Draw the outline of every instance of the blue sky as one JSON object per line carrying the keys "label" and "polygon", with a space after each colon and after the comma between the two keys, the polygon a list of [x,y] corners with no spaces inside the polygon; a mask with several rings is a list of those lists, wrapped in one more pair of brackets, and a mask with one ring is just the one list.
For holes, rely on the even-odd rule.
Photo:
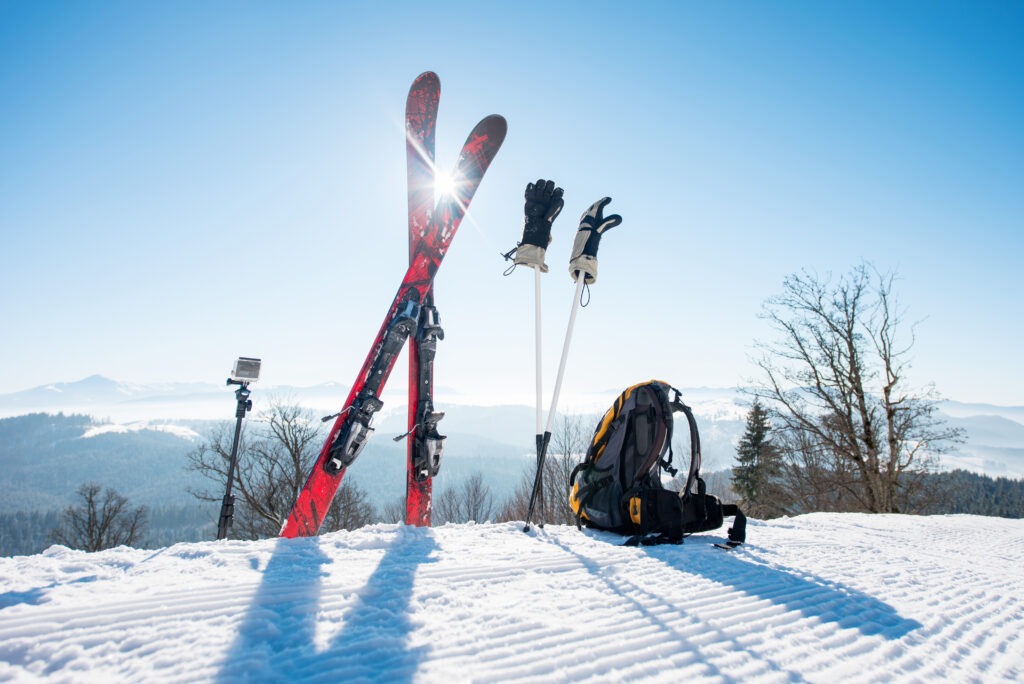
{"label": "blue sky", "polygon": [[757,312],[795,270],[843,273],[862,260],[899,272],[898,296],[917,327],[910,381],[960,400],[1024,405],[1021,308],[1024,213],[1024,7],[1020,3],[946,2],[791,3],[589,2],[62,3],[5,1],[0,13],[0,393],[99,373],[128,382],[222,380],[236,355],[262,356],[266,384],[351,383],[404,270],[406,242],[402,114],[407,87],[422,70],[436,70],[443,84],[437,146],[439,163],[450,166],[473,123],[491,112],[507,116],[510,133],[437,277],[437,296],[447,334],[438,354],[438,383],[456,392],[533,399],[533,276],[523,268],[504,279],[499,255],[521,236],[522,190],[528,180],[549,176],[565,188],[566,208],[556,224],[544,282],[545,376],[553,379],[574,287],[564,268],[579,214],[595,199],[609,194],[624,223],[606,236],[591,304],[578,315],[566,390],[609,392],[654,376],[681,386],[735,386],[752,377],[752,343],[769,335]]}

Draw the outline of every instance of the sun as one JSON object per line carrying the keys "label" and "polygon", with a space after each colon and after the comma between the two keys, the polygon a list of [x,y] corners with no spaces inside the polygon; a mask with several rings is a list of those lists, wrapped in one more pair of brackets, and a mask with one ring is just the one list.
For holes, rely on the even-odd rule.
{"label": "sun", "polygon": [[455,197],[458,184],[453,173],[439,169],[435,169],[435,177],[434,182],[435,196],[439,198],[444,197]]}

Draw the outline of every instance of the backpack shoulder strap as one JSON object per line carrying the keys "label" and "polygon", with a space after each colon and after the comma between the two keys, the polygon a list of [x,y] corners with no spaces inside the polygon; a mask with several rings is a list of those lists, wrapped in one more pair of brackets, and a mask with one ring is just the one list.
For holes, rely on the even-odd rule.
{"label": "backpack shoulder strap", "polygon": [[[686,483],[682,491],[684,495],[690,492],[695,483],[699,480],[701,463],[701,450],[699,433],[694,415],[691,408],[682,401],[681,392],[673,386],[667,386],[674,395],[669,405],[674,412],[682,412],[686,416],[689,430],[691,454],[689,470]],[[671,449],[669,460],[671,463]]]}

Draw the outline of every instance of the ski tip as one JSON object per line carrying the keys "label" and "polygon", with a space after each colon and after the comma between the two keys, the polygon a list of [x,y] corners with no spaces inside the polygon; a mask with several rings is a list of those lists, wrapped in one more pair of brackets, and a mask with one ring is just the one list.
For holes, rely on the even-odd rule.
{"label": "ski tip", "polygon": [[425,109],[421,114],[426,114],[435,119],[438,100],[440,96],[441,87],[438,75],[430,70],[419,75],[414,81],[410,87],[407,102],[407,116],[415,103],[414,110]]}
{"label": "ski tip", "polygon": [[470,137],[486,134],[490,139],[495,147],[500,147],[506,136],[508,127],[506,119],[501,115],[493,114],[484,118],[478,123]]}
{"label": "ski tip", "polygon": [[507,130],[507,121],[504,116],[497,114],[492,114],[485,117],[478,122],[474,128],[474,130],[480,130],[484,129],[495,130]]}

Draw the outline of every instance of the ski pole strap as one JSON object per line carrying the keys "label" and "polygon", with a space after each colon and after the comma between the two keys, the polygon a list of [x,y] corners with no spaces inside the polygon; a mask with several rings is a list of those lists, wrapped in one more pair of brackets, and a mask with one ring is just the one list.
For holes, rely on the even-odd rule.
{"label": "ski pole strap", "polygon": [[518,243],[517,246],[508,251],[500,254],[505,261],[513,261],[512,265],[507,268],[502,274],[503,276],[507,276],[511,274],[515,269],[517,265],[514,260],[513,254],[514,255],[518,247]]}
{"label": "ski pole strap", "polygon": [[585,280],[583,291],[580,296],[580,307],[584,308],[589,305],[591,296],[590,293],[589,284]]}

